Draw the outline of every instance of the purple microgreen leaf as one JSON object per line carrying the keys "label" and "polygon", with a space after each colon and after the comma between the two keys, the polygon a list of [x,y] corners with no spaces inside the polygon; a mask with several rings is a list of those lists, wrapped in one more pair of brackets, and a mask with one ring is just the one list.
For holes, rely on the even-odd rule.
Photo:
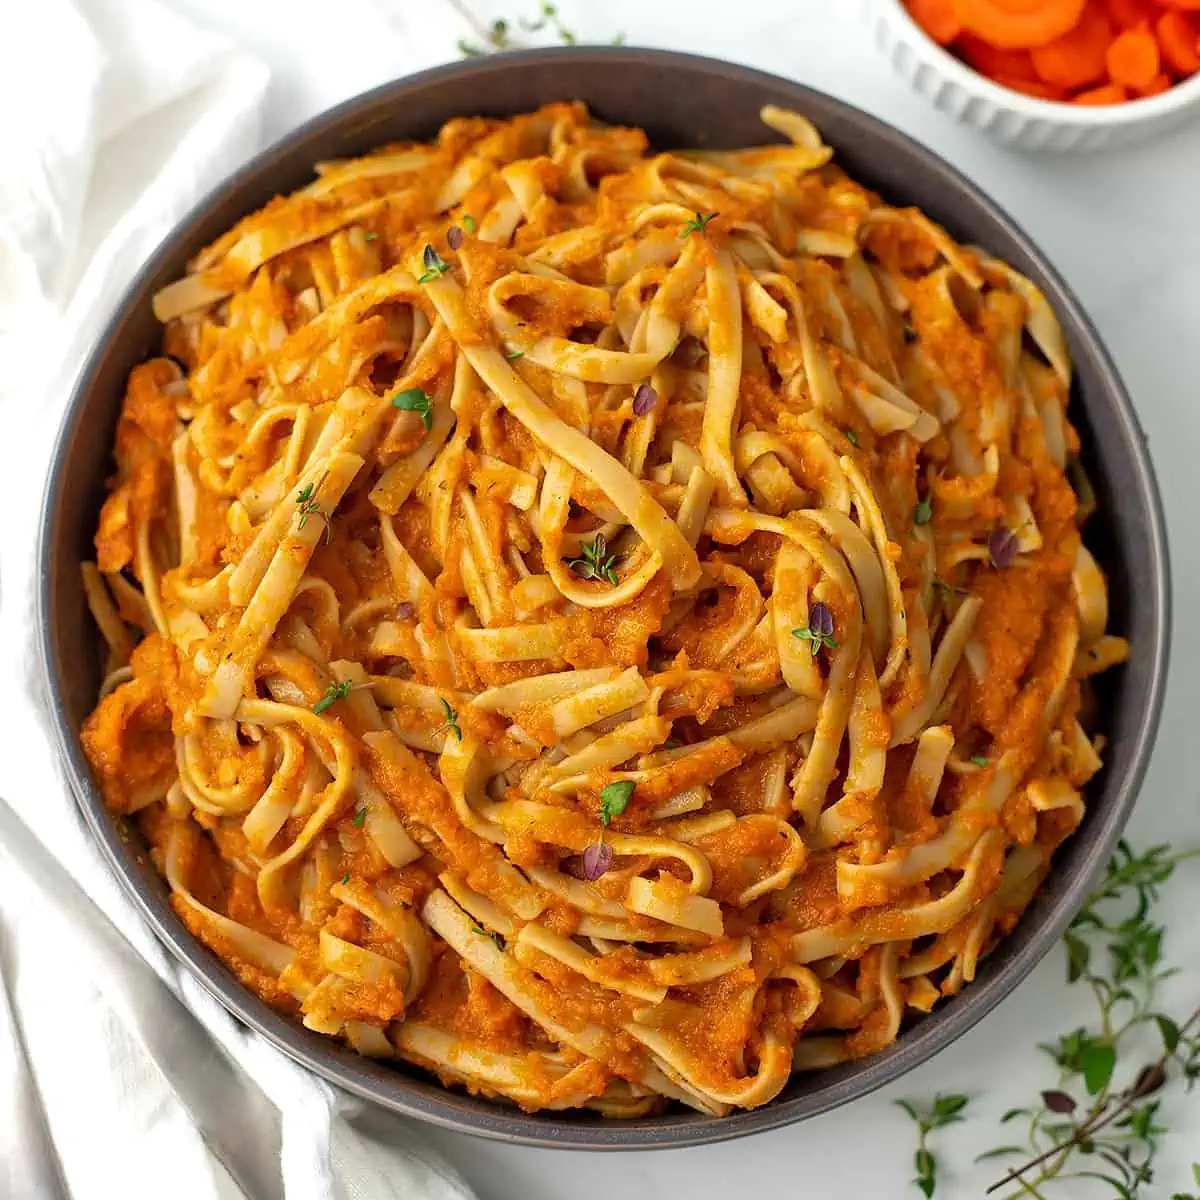
{"label": "purple microgreen leaf", "polygon": [[456,251],[460,249],[463,243],[464,237],[463,230],[457,226],[453,226],[448,230],[447,237],[447,242],[450,248]]}
{"label": "purple microgreen leaf", "polygon": [[603,842],[590,844],[585,850],[583,856],[583,870],[585,879],[589,881],[595,881],[606,873],[612,865],[614,854],[611,846]]}
{"label": "purple microgreen leaf", "polygon": [[658,394],[653,386],[644,383],[638,387],[634,395],[633,404],[633,413],[638,416],[645,416],[656,408],[658,401]]}
{"label": "purple microgreen leaf", "polygon": [[992,531],[988,539],[987,546],[990,559],[995,567],[1002,569],[1011,565],[1018,551],[1018,538],[1009,528],[1001,526]]}

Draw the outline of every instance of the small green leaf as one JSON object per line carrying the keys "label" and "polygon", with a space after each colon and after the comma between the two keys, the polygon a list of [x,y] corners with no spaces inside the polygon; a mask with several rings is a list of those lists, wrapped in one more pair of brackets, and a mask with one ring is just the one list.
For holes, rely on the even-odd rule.
{"label": "small green leaf", "polygon": [[1018,1146],[1001,1146],[976,1156],[974,1162],[981,1162],[995,1158],[1004,1156],[1017,1155],[1024,1155],[1028,1152],[1025,1148]]}
{"label": "small green leaf", "polygon": [[1032,1110],[1025,1108],[1011,1108],[1004,1113],[1000,1120],[1001,1125],[1019,1117],[1026,1117],[1031,1115]]}
{"label": "small green leaf", "polygon": [[341,881],[342,885],[348,885],[350,878],[349,871],[343,874]]}
{"label": "small green leaf", "polygon": [[703,213],[696,210],[694,219],[688,220],[680,236],[685,238],[694,233],[705,234],[709,223],[717,216],[718,212]]}
{"label": "small green leaf", "polygon": [[953,1123],[962,1119],[961,1114],[970,1101],[966,1095],[939,1095],[935,1097],[932,1114],[932,1120],[935,1127]]}
{"label": "small green leaf", "polygon": [[393,398],[392,403],[397,410],[415,412],[420,415],[424,427],[428,430],[432,425],[432,399],[421,387],[412,387],[398,393]]}
{"label": "small green leaf", "polygon": [[339,683],[330,684],[324,694],[313,706],[312,712],[319,715],[324,712],[338,701],[345,698],[350,692],[353,686],[350,680],[346,680]]}
{"label": "small green leaf", "polygon": [[360,829],[364,824],[367,814],[366,808],[361,808],[357,810],[352,821],[353,826]]}
{"label": "small green leaf", "polygon": [[930,522],[932,518],[932,500],[928,497],[918,502],[919,503],[914,507],[912,520],[914,525],[919,526],[924,525]]}
{"label": "small green leaf", "polygon": [[1169,1054],[1173,1054],[1179,1046],[1181,1031],[1177,1023],[1163,1015],[1155,1014],[1154,1019],[1160,1032],[1165,1051]]}
{"label": "small green leaf", "polygon": [[975,765],[981,767],[986,767],[990,761],[987,756],[980,754],[972,755],[969,761]]}
{"label": "small green leaf", "polygon": [[916,1150],[914,1157],[915,1168],[920,1176],[928,1178],[932,1177],[936,1171],[936,1162],[931,1152],[922,1146]]}
{"label": "small green leaf", "polygon": [[477,230],[477,225],[473,217],[469,214],[464,214],[462,218],[462,224],[468,233],[474,235]]}
{"label": "small green leaf", "polygon": [[622,815],[625,811],[635,789],[635,782],[627,780],[613,782],[607,785],[601,790],[601,807],[600,818],[603,824],[607,827],[614,817]]}
{"label": "small green leaf", "polygon": [[1084,1051],[1082,1067],[1085,1085],[1090,1095],[1097,1095],[1109,1086],[1116,1063],[1116,1053],[1114,1047],[1102,1042],[1091,1042]]}
{"label": "small green leaf", "polygon": [[858,447],[859,445],[859,439],[857,433],[852,430],[847,430],[845,434],[846,438],[853,446]]}

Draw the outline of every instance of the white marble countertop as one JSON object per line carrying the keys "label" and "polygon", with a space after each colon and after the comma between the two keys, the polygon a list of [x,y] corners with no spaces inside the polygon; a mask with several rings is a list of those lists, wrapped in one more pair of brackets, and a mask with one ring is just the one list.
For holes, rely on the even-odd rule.
{"label": "white marble countertop", "polygon": [[[1162,841],[1200,845],[1200,761],[1192,719],[1200,702],[1200,554],[1194,553],[1200,440],[1200,120],[1158,141],[1093,157],[1033,157],[1014,154],[951,122],[911,94],[870,44],[853,0],[605,0],[561,0],[559,7],[583,40],[608,40],[620,29],[630,42],[722,56],[800,80],[878,114],[932,147],[981,185],[1020,222],[1073,286],[1102,333],[1126,381],[1147,432],[1164,497],[1174,556],[1176,626],[1170,687],[1156,754],[1128,835],[1136,846]],[[473,1182],[482,1200],[637,1200],[685,1195],[701,1200],[769,1188],[779,1196],[881,1200],[918,1196],[908,1184],[913,1144],[911,1127],[891,1102],[951,1090],[973,1094],[972,1119],[944,1136],[941,1197],[980,1197],[996,1170],[971,1164],[975,1154],[995,1144],[997,1117],[1052,1082],[1037,1044],[1092,1018],[1091,1000],[1063,984],[1062,958],[1055,954],[981,1025],[929,1064],[873,1096],[800,1126],[727,1144],[690,1150],[598,1155],[513,1148],[431,1129],[429,1137]],[[169,0],[199,23],[240,38],[274,70],[265,130],[272,139],[328,105],[412,69],[377,47],[365,33],[385,17],[387,7],[417,5],[413,0]],[[1191,905],[1200,894],[1200,867],[1191,867],[1168,890],[1159,913],[1169,926],[1167,954],[1185,968],[1170,989],[1180,1006],[1200,993],[1200,928]],[[1166,1197],[1190,1184],[1190,1161],[1200,1155],[1200,1103],[1194,1094],[1164,1107],[1172,1132],[1163,1147],[1159,1180],[1147,1195]],[[514,18],[537,10],[530,0],[480,0],[480,13]],[[1086,1186],[1053,1194],[1082,1198],[1104,1194]],[[347,1196],[369,1200],[347,1179]]]}

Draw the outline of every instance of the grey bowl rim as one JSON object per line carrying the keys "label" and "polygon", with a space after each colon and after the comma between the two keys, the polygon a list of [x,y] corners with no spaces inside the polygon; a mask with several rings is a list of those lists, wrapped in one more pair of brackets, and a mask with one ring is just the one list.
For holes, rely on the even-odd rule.
{"label": "grey bowl rim", "polygon": [[[77,803],[119,884],[168,951],[228,1012],[319,1077],[392,1112],[451,1130],[512,1144],[551,1149],[622,1150],[687,1147],[717,1143],[794,1124],[865,1096],[921,1065],[966,1033],[1014,991],[1058,940],[1101,874],[1132,810],[1150,760],[1165,695],[1171,633],[1170,564],[1162,501],[1143,432],[1119,373],[1075,293],[1021,227],[971,179],[912,136],[840,98],[771,73],[696,54],[647,48],[585,46],[528,50],[443,65],[389,81],[316,114],[268,146],[207,193],[169,233],[135,275],[111,313],[79,373],[57,433],[40,516],[37,549],[37,649],[41,678],[52,713],[58,751]],[[68,440],[88,401],[92,382],[125,315],[149,279],[207,213],[331,126],[348,125],[386,99],[399,103],[408,94],[465,74],[486,77],[550,59],[565,63],[604,62],[616,69],[635,67],[669,72],[676,67],[791,94],[799,111],[811,97],[878,136],[921,171],[931,172],[1004,230],[1058,291],[1060,316],[1073,337],[1076,358],[1085,355],[1105,384],[1145,515],[1153,578],[1139,582],[1139,604],[1152,606],[1153,632],[1147,702],[1126,772],[1107,786],[1107,809],[1090,825],[1086,854],[1035,927],[1024,921],[1005,941],[1020,944],[994,975],[974,984],[903,1034],[894,1048],[852,1064],[855,1069],[810,1092],[716,1119],[692,1114],[639,1126],[524,1112],[443,1089],[429,1097],[414,1092],[415,1082],[396,1070],[381,1076],[370,1064],[268,1007],[243,985],[188,931],[166,904],[136,877],[128,848],[93,783],[56,682],[59,671],[52,630],[51,562]]]}

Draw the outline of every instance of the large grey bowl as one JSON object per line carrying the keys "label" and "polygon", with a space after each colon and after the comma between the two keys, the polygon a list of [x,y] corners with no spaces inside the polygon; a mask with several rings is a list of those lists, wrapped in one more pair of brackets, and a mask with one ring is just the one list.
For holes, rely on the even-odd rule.
{"label": "large grey bowl", "polygon": [[[381,87],[320,116],[271,148],[204,200],[154,254],[121,302],[79,379],[61,430],[45,499],[40,541],[39,638],[61,751],[79,803],[116,875],[163,941],[231,1012],[316,1073],[389,1109],[461,1131],[530,1144],[601,1148],[674,1147],[717,1141],[792,1123],[861,1096],[929,1058],[974,1025],[1022,980],[1062,933],[1114,846],[1135,799],[1153,742],[1165,683],[1169,622],[1168,562],[1162,513],[1143,435],[1117,373],[1075,298],[1035,247],[997,206],[940,158],[874,118],[796,83],[716,61],[643,49],[569,49],[520,53],[444,67]],[[973,986],[904,1032],[892,1048],[875,1057],[793,1080],[774,1103],[716,1120],[685,1112],[623,1123],[567,1114],[532,1115],[445,1089],[415,1069],[363,1060],[269,1009],[244,987],[177,919],[135,829],[106,813],[76,737],[97,693],[101,659],[80,586],[78,562],[90,553],[124,381],[131,367],[158,350],[160,337],[149,299],[159,287],[182,274],[189,256],[269,198],[305,184],[317,160],[357,155],[389,140],[430,137],[447,118],[463,114],[510,114],[567,97],[584,99],[603,120],[645,126],[656,146],[740,146],[769,138],[757,115],[764,102],[793,107],[815,120],[848,172],[895,202],[919,205],[964,241],[981,244],[1036,280],[1063,321],[1078,370],[1072,413],[1102,508],[1088,539],[1111,580],[1112,628],[1133,640],[1132,662],[1104,678],[1101,721],[1109,740],[1105,770],[1091,788],[1086,821],[1058,856],[1052,878],[1013,933],[986,962]]]}

